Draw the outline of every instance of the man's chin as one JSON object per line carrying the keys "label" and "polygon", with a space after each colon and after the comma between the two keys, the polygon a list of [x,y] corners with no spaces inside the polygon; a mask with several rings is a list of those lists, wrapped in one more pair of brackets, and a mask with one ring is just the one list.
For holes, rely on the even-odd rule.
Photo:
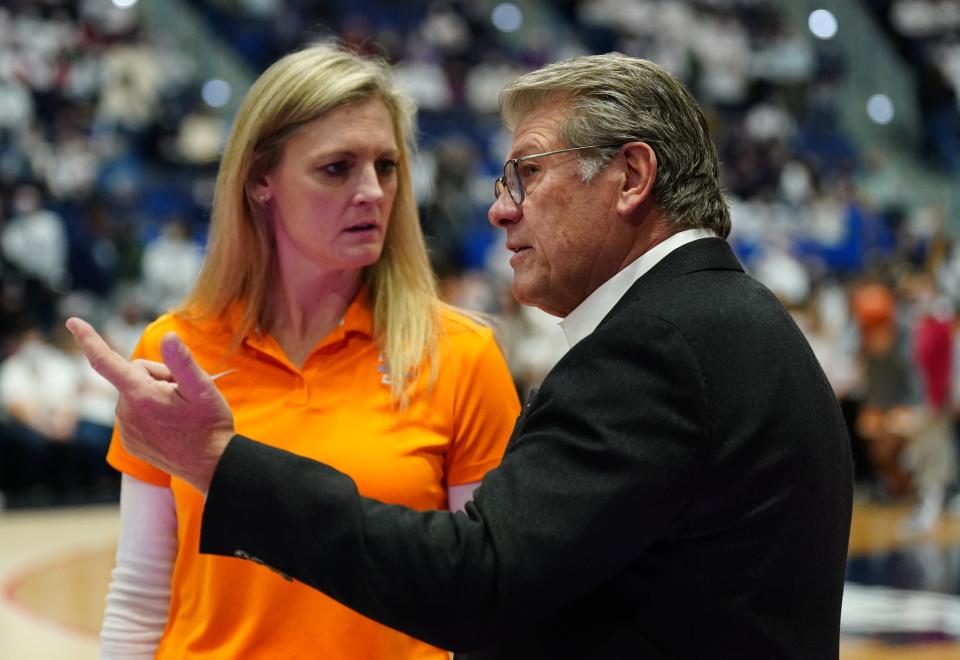
{"label": "man's chin", "polygon": [[531,299],[529,295],[530,292],[518,281],[518,274],[515,273],[511,289],[512,294],[515,300],[519,303],[526,306],[537,306]]}
{"label": "man's chin", "polygon": [[545,296],[540,295],[518,283],[515,276],[512,288],[512,294],[515,300],[520,304],[530,307],[534,307],[552,316],[561,317],[565,316],[566,312],[558,308],[555,303]]}

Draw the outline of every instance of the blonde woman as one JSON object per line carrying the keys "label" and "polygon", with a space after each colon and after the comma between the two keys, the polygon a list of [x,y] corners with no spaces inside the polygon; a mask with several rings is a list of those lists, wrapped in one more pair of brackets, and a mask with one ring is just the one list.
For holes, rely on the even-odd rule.
{"label": "blonde woman", "polygon": [[[387,65],[319,44],[280,59],[257,80],[241,106],[223,156],[217,181],[208,254],[196,286],[179,308],[155,321],[146,331],[133,357],[160,361],[159,340],[170,331],[179,335],[208,374],[223,374],[216,382],[235,413],[236,430],[295,453],[334,465],[353,477],[363,495],[424,510],[462,507],[486,471],[497,465],[520,405],[491,330],[440,303],[429,266],[411,189],[409,147],[413,125],[413,105],[394,88]],[[123,473],[120,541],[101,636],[104,658],[447,658],[447,653],[365,618],[316,591],[247,561],[197,553],[203,498],[193,487],[127,454],[115,434],[107,460]]]}

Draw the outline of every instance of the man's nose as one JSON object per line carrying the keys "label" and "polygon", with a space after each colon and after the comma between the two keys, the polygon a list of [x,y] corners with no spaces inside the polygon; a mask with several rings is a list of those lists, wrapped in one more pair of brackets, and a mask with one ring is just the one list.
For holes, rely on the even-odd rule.
{"label": "man's nose", "polygon": [[488,220],[493,227],[502,228],[506,225],[518,222],[522,216],[521,207],[515,203],[508,191],[505,188],[488,210]]}

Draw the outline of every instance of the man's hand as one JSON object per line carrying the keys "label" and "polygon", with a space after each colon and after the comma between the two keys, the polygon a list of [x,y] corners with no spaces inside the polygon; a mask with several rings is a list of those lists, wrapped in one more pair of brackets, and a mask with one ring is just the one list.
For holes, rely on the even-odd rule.
{"label": "man's hand", "polygon": [[92,367],[118,389],[117,421],[125,449],[133,455],[172,475],[183,478],[205,495],[218,461],[234,433],[232,412],[211,379],[198,365],[178,337],[171,332],[162,338],[161,346],[164,364],[138,360],[130,363],[111,349],[89,324],[77,318],[71,318],[66,323]]}

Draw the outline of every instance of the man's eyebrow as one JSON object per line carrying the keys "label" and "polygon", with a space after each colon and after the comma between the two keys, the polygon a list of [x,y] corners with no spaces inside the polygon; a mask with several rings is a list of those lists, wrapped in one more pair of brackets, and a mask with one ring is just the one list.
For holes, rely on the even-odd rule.
{"label": "man's eyebrow", "polygon": [[538,145],[532,142],[522,142],[509,153],[508,160],[515,158],[533,154],[541,153],[545,150]]}

